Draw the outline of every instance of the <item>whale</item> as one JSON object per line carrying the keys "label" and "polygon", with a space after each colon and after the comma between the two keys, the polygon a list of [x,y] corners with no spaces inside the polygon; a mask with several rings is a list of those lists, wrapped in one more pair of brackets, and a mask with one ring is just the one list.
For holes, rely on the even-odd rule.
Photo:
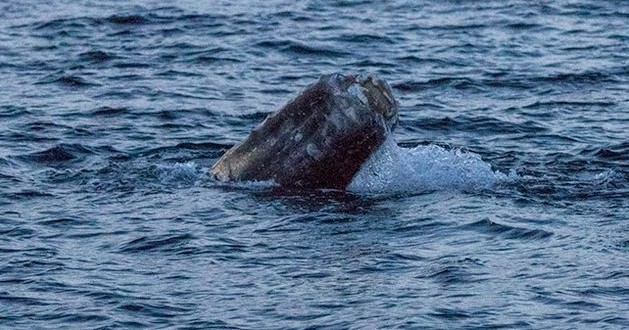
{"label": "whale", "polygon": [[389,85],[373,74],[335,74],[322,75],[318,80],[305,88],[295,97],[278,110],[270,114],[252,130],[248,137],[225,152],[210,169],[210,175],[216,180],[224,182],[235,181],[270,181],[281,187],[296,188],[344,190],[372,153],[379,148],[396,127],[398,120],[398,104]]}

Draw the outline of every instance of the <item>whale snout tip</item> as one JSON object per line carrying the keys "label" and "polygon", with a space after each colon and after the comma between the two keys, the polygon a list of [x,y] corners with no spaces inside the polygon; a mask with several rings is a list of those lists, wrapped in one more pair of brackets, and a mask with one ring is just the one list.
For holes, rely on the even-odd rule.
{"label": "whale snout tip", "polygon": [[396,127],[398,120],[398,103],[395,98],[391,87],[383,80],[379,78],[373,73],[357,74],[353,73],[345,74],[337,73],[321,79],[331,79],[334,86],[358,99],[358,101],[366,105],[370,110],[374,111],[382,116],[388,128],[392,130]]}
{"label": "whale snout tip", "polygon": [[373,110],[381,114],[387,123],[388,126],[392,129],[397,125],[398,117],[398,103],[393,94],[391,87],[383,80],[379,79],[376,75],[370,73],[368,74],[361,74],[354,77],[354,82],[361,86],[361,90],[368,101],[368,106]]}

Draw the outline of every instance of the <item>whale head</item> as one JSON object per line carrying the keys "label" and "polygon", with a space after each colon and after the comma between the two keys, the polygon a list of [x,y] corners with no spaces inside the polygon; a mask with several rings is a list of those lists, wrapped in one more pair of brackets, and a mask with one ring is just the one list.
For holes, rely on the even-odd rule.
{"label": "whale head", "polygon": [[362,165],[378,147],[382,145],[395,127],[398,121],[398,105],[388,84],[372,75],[332,74],[320,77],[318,81],[308,86],[304,90],[278,110],[267,116],[263,122],[256,127],[246,139],[229,150],[215,163],[211,170],[212,177],[222,181],[234,180],[245,181],[272,181],[281,186],[292,187],[345,189]]}

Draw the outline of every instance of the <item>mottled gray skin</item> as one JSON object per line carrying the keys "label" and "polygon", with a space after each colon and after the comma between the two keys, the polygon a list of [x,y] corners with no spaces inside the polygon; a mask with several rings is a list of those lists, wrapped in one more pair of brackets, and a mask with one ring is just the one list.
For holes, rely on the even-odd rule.
{"label": "mottled gray skin", "polygon": [[222,181],[238,180],[261,181],[271,180],[283,187],[344,189],[350,182],[363,163],[385,140],[397,123],[398,117],[397,112],[398,106],[388,85],[372,75],[362,76],[333,74],[323,76],[279,110],[269,115],[244,141],[227,151],[214,165],[211,170],[213,177]]}

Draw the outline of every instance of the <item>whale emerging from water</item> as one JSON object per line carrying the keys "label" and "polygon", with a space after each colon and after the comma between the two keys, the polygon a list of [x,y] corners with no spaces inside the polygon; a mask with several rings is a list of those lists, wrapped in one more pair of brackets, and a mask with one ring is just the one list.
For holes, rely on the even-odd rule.
{"label": "whale emerging from water", "polygon": [[280,109],[270,115],[250,133],[246,139],[229,150],[212,166],[210,173],[215,179],[223,181],[266,181],[271,180],[283,187],[302,188],[345,189],[363,164],[376,149],[380,147],[396,126],[398,119],[398,105],[388,84],[373,75],[351,75],[334,74],[323,76]]}

